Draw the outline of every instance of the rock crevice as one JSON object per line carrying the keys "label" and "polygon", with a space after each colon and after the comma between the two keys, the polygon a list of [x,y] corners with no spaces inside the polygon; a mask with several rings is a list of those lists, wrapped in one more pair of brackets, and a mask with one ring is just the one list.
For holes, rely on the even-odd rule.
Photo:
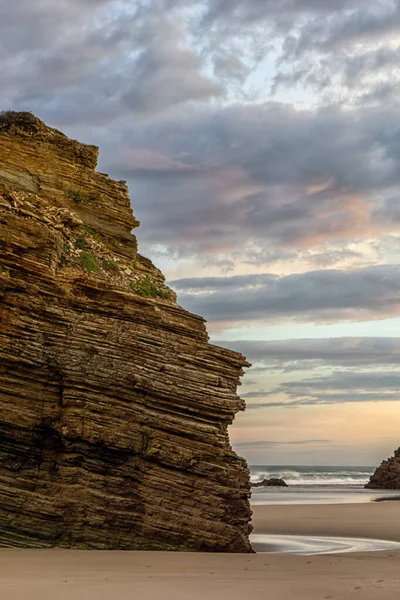
{"label": "rock crevice", "polygon": [[227,428],[245,404],[235,393],[246,362],[242,355],[210,344],[203,319],[180,308],[174,292],[166,286],[162,273],[147,259],[138,254],[136,240],[130,231],[139,224],[132,214],[126,184],[95,172],[98,149],[71,140],[27,112],[0,114],[0,546],[192,550],[250,552],[249,474],[246,463],[230,447]]}

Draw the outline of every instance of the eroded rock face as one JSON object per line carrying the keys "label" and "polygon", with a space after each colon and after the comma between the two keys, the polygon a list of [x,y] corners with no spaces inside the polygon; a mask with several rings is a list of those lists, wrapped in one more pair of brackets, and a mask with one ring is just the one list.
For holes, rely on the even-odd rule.
{"label": "eroded rock face", "polygon": [[382,462],[371,477],[369,483],[364,487],[370,489],[400,489],[400,447],[394,454],[394,456]]}
{"label": "eroded rock face", "polygon": [[28,113],[0,114],[0,546],[105,548],[250,552],[249,473],[245,462],[230,448],[227,427],[245,404],[235,393],[245,362],[244,356],[209,344],[203,319],[178,307],[174,292],[165,286],[163,276],[149,260],[139,255],[132,229],[138,225],[131,211],[126,185],[94,171],[97,161],[97,148],[81,144],[48,127]]}

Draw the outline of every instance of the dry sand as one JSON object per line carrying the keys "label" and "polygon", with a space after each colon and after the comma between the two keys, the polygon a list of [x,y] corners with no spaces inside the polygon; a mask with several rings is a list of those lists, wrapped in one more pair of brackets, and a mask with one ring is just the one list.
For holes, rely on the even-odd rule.
{"label": "dry sand", "polygon": [[[220,555],[181,553],[44,550],[22,550],[2,549],[0,553],[0,600],[246,600],[250,597],[271,600],[400,600],[400,551],[334,555],[298,556],[271,554],[247,555]],[[291,534],[340,535],[383,538],[400,541],[400,502],[354,505],[286,506],[256,506],[254,520],[257,534],[271,531]]]}

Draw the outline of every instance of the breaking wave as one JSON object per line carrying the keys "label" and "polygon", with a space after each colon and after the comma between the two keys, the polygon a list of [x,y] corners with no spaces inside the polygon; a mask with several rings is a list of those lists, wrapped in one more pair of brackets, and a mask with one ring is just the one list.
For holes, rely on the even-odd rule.
{"label": "breaking wave", "polygon": [[304,466],[300,467],[294,466],[268,466],[261,465],[257,466],[250,466],[251,478],[252,484],[272,477],[282,478],[289,486],[363,486],[368,482],[369,478],[374,471],[374,467],[344,467]]}

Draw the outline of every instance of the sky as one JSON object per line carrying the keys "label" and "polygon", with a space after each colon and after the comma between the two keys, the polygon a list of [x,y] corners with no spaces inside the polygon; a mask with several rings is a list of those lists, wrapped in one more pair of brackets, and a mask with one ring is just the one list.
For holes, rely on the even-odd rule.
{"label": "sky", "polygon": [[376,465],[400,446],[400,0],[36,0],[0,0],[0,110],[28,110],[78,140],[101,146],[99,170],[128,181],[134,214],[142,223],[136,233],[141,253],[148,256],[162,269],[183,307],[206,317],[212,342],[243,352],[253,365],[244,378],[240,392],[247,402],[247,412],[239,414],[230,430],[233,447],[252,464]]}

